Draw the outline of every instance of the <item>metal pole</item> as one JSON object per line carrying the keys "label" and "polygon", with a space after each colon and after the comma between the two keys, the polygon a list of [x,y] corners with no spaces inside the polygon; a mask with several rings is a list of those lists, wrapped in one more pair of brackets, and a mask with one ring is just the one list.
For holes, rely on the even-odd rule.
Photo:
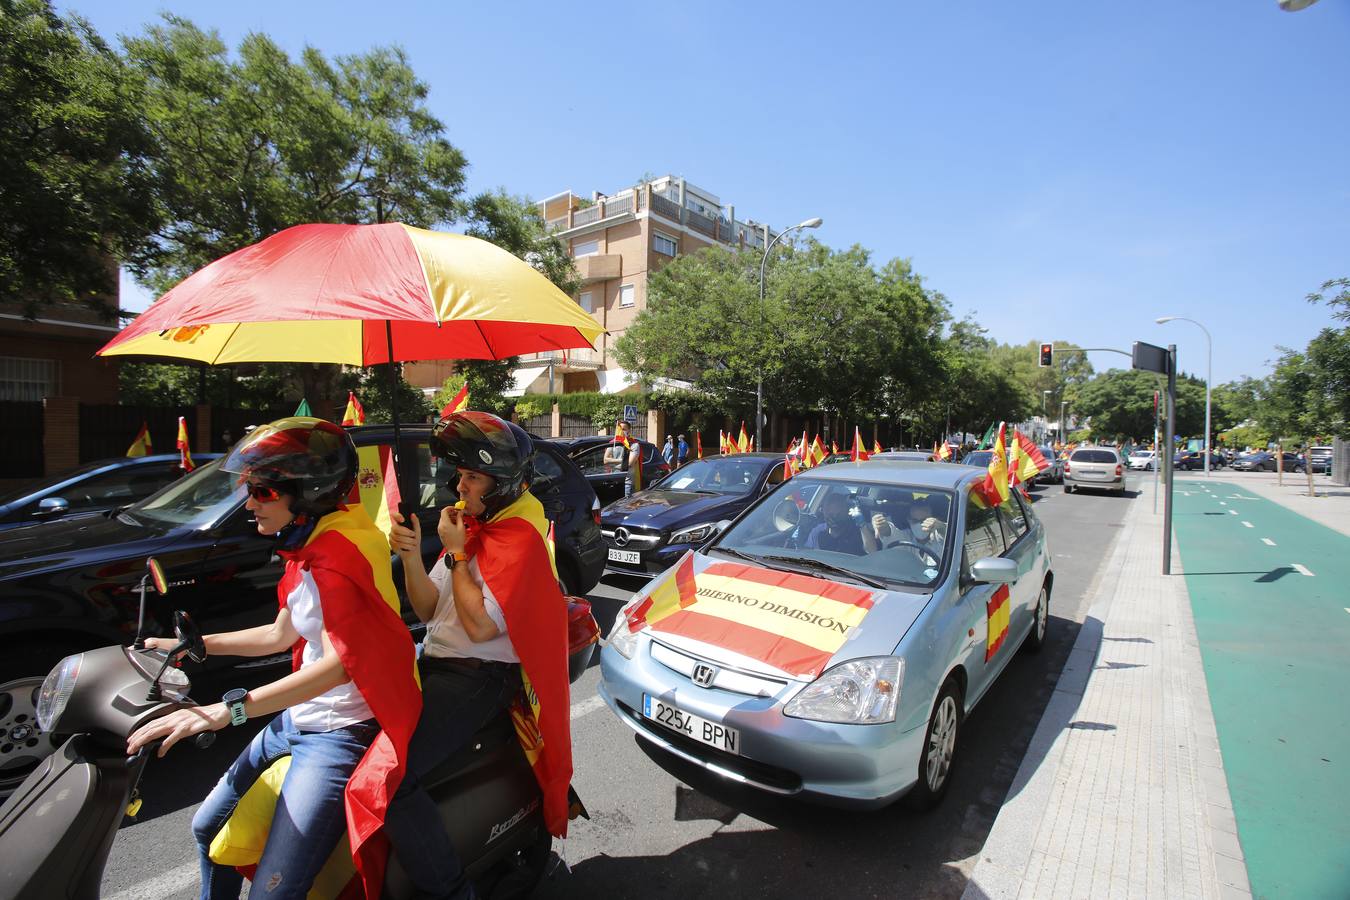
{"label": "metal pole", "polygon": [[1159,489],[1160,468],[1158,448],[1160,444],[1159,423],[1159,392],[1155,390],[1154,394],[1155,412],[1154,447],[1155,456],[1153,463],[1154,478],[1153,513],[1157,514],[1157,504]]}
{"label": "metal pole", "polygon": [[1207,341],[1207,366],[1206,389],[1205,435],[1204,446],[1205,450],[1204,463],[1204,471],[1206,479],[1210,476],[1212,451],[1211,444],[1212,437],[1211,424],[1212,355],[1212,342],[1209,332],[1200,323],[1196,322],[1205,333]]}
{"label": "metal pole", "polygon": [[1176,345],[1168,345],[1168,402],[1166,422],[1164,463],[1166,467],[1164,505],[1163,552],[1162,574],[1171,575],[1171,554],[1173,479],[1174,473],[1172,447],[1174,442],[1176,390]]}

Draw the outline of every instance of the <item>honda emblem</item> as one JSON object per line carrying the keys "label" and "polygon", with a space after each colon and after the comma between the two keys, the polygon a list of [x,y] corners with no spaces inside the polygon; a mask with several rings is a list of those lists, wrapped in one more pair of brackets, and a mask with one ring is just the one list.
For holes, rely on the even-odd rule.
{"label": "honda emblem", "polygon": [[702,687],[707,687],[711,685],[716,677],[719,671],[716,667],[702,663],[697,663],[694,668],[692,678],[695,684]]}

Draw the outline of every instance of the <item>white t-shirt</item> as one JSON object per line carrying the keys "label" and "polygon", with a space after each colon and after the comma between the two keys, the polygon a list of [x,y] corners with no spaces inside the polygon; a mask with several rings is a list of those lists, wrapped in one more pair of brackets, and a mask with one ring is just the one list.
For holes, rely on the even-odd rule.
{"label": "white t-shirt", "polygon": [[[291,717],[297,729],[310,732],[326,732],[374,718],[374,714],[353,682],[348,681],[316,697],[290,707]],[[287,598],[292,624],[305,642],[300,668],[312,665],[322,659],[324,654],[322,642],[323,612],[317,587],[310,572],[303,569],[300,581]]]}
{"label": "white t-shirt", "polygon": [[443,559],[436,562],[428,577],[438,589],[437,606],[432,619],[428,624],[423,646],[423,655],[437,658],[456,657],[505,662],[520,662],[507,634],[506,622],[499,603],[483,580],[476,558],[471,558],[468,563],[468,574],[483,593],[485,612],[497,627],[500,634],[489,640],[476,643],[471,640],[460,623],[458,611],[453,600],[453,583],[450,570],[445,566]]}

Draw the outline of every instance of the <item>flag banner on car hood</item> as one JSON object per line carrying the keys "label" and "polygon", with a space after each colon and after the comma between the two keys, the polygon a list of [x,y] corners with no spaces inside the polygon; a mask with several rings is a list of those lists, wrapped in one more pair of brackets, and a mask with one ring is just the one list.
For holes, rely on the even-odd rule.
{"label": "flag banner on car hood", "polygon": [[636,631],[648,626],[656,631],[704,642],[762,662],[796,677],[817,678],[874,605],[874,593],[865,589],[800,574],[735,563],[715,562],[695,573],[694,555],[690,552],[627,615],[629,629]]}

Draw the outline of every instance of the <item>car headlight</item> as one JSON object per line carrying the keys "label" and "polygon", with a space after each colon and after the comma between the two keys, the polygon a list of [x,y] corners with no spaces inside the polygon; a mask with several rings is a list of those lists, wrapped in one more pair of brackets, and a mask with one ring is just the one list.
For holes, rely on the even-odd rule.
{"label": "car headlight", "polygon": [[65,710],[79,674],[83,654],[75,654],[64,658],[48,675],[40,688],[36,711],[38,727],[45,733],[50,733]]}
{"label": "car headlight", "polygon": [[894,721],[904,675],[904,659],[896,657],[874,657],[849,661],[830,669],[804,688],[785,705],[784,714],[796,718],[845,724],[875,724]]}
{"label": "car headlight", "polygon": [[629,623],[629,613],[642,598],[636,598],[623,607],[616,616],[611,631],[606,639],[606,646],[612,647],[624,657],[628,659],[632,659],[637,647],[638,639],[638,631],[632,630]]}
{"label": "car headlight", "polygon": [[694,544],[701,543],[718,532],[720,526],[720,522],[708,522],[680,530],[672,535],[670,539],[670,544],[683,544],[687,543]]}

